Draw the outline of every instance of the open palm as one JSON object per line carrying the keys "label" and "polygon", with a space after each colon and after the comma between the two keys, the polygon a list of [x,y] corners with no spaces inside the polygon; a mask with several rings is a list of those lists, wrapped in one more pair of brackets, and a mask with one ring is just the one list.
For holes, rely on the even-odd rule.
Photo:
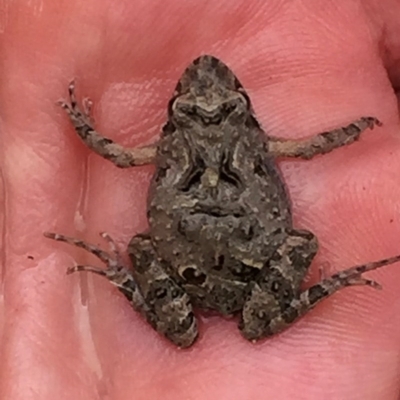
{"label": "open palm", "polygon": [[2,83],[0,89],[2,196],[2,267],[3,293],[1,398],[20,399],[266,399],[397,399],[399,383],[400,265],[394,265],[369,274],[384,286],[381,292],[365,287],[347,289],[328,300],[284,333],[254,345],[241,338],[234,321],[205,315],[201,318],[199,341],[187,351],[178,350],[146,325],[117,290],[98,276],[84,274],[65,276],[66,269],[74,263],[97,263],[84,252],[45,240],[43,231],[54,230],[99,243],[98,232],[108,231],[123,249],[133,235],[146,230],[146,196],[153,167],[120,170],[88,150],[75,135],[65,115],[55,102],[66,95],[67,82],[76,76],[80,93],[91,97],[95,103],[94,114],[99,131],[131,148],[155,141],[166,118],[166,104],[183,69],[199,54],[210,53],[222,59],[234,70],[252,98],[255,110],[265,130],[275,136],[300,138],[343,125],[363,115],[375,115],[385,126],[364,133],[358,143],[310,161],[283,160],[280,164],[292,198],[296,227],[314,231],[321,247],[305,283],[317,282],[321,265],[327,274],[358,264],[399,254],[400,143],[398,133],[398,104],[392,85],[399,77],[395,67],[399,49],[395,39],[400,33],[400,6],[394,1],[385,0],[385,7],[373,1],[344,0],[333,3],[314,1],[247,1],[193,2],[169,1],[167,9],[162,1],[47,1],[40,2],[11,1],[1,12]]}

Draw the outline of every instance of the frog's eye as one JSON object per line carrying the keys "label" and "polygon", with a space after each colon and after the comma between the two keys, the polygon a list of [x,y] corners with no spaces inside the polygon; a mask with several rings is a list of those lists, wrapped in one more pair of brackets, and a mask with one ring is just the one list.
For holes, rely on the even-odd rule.
{"label": "frog's eye", "polygon": [[197,106],[195,105],[182,102],[182,100],[178,98],[175,98],[171,99],[168,105],[168,110],[169,116],[173,116],[173,115],[177,116],[182,115],[188,116],[189,118],[193,118],[198,115]]}
{"label": "frog's eye", "polygon": [[190,116],[194,115],[196,110],[194,106],[183,102],[182,101],[179,97],[180,96],[176,96],[171,99],[168,104],[168,115],[170,116],[175,115],[177,111],[180,114],[185,114]]}
{"label": "frog's eye", "polygon": [[221,108],[221,113],[226,116],[234,112],[238,105],[236,101],[230,101],[232,102],[227,102],[222,105]]}
{"label": "frog's eye", "polygon": [[194,105],[182,104],[178,104],[177,107],[178,111],[190,117],[193,117],[197,115],[198,114],[197,109],[198,108]]}

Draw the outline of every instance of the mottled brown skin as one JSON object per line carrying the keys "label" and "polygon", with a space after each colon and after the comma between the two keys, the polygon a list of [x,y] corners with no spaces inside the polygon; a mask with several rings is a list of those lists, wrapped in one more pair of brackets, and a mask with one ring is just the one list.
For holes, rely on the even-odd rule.
{"label": "mottled brown skin", "polygon": [[132,238],[128,249],[134,268],[125,268],[121,263],[112,240],[104,234],[111,247],[110,254],[94,246],[73,238],[51,233],[45,236],[84,248],[98,256],[107,266],[106,270],[88,266],[75,266],[68,271],[89,271],[105,276],[116,285],[153,327],[179,347],[187,347],[193,344],[198,334],[193,308],[215,310],[224,315],[240,314],[239,329],[245,338],[254,341],[281,331],[310,310],[320,301],[346,286],[359,285],[379,286],[376,282],[361,278],[362,273],[399,261],[400,256],[348,269],[323,280],[305,291],[301,291],[302,281],[318,248],[317,240],[311,232],[293,228],[289,197],[275,162],[276,157],[297,157],[308,159],[356,141],[363,130],[381,124],[375,117],[364,117],[345,127],[300,140],[285,140],[267,136],[254,116],[248,95],[230,69],[213,56],[201,56],[188,67],[179,81],[168,107],[168,119],[158,144],[137,149],[127,149],[102,136],[94,130],[89,114],[91,104],[86,101],[81,112],[75,98],[73,81],[69,87],[70,103],[61,102],[61,106],[66,110],[78,134],[91,149],[121,168],[155,162],[156,170],[150,189],[148,206],[149,232]]}

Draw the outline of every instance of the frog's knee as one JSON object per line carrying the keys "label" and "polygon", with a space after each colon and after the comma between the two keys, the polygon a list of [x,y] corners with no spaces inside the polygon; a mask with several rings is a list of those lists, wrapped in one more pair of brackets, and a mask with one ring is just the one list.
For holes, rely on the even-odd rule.
{"label": "frog's knee", "polygon": [[196,319],[193,312],[189,312],[184,318],[173,318],[173,316],[170,316],[168,321],[162,321],[160,320],[158,325],[162,334],[169,340],[177,346],[181,348],[186,348],[191,346],[195,342],[198,337],[198,332]]}
{"label": "frog's knee", "polygon": [[279,315],[279,304],[271,294],[263,290],[256,284],[243,307],[239,324],[239,329],[242,335],[248,340],[255,341],[273,334],[271,330],[271,321],[272,323],[271,315],[278,313]]}
{"label": "frog's knee", "polygon": [[159,276],[152,281],[148,281],[147,285],[142,285],[142,289],[146,303],[150,312],[147,318],[153,328],[179,347],[188,347],[193,344],[198,335],[197,323],[188,294],[176,283],[170,278],[166,276]]}

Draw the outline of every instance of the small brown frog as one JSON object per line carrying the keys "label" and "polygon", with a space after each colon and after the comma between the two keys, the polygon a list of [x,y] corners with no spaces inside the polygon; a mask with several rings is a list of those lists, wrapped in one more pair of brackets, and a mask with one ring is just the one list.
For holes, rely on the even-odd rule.
{"label": "small brown frog", "polygon": [[76,101],[74,82],[69,85],[69,102],[61,102],[61,106],[68,114],[78,135],[93,151],[122,168],[155,162],[156,170],[151,184],[148,203],[149,231],[132,238],[128,250],[134,268],[121,265],[115,244],[109,236],[103,235],[110,245],[110,253],[77,239],[46,232],[47,237],[72,244],[90,251],[108,265],[105,269],[80,265],[70,268],[68,272],[87,271],[102,275],[117,287],[154,328],[179,347],[190,347],[199,335],[193,308],[216,310],[223,315],[240,315],[239,329],[246,339],[253,341],[272,335],[283,330],[321,301],[346,286],[361,285],[380,287],[376,282],[363,278],[362,274],[400,260],[399,256],[350,268],[324,279],[306,290],[301,290],[302,281],[318,248],[316,237],[310,231],[294,229],[289,198],[275,161],[276,157],[297,157],[308,159],[356,141],[364,130],[380,123],[375,117],[363,117],[347,126],[301,140],[280,139],[267,135],[255,118],[249,97],[231,70],[215,57],[204,55],[193,61],[184,72],[168,105],[168,119],[157,144],[137,149],[124,148],[95,131],[90,116],[90,101],[84,100],[82,110]]}

